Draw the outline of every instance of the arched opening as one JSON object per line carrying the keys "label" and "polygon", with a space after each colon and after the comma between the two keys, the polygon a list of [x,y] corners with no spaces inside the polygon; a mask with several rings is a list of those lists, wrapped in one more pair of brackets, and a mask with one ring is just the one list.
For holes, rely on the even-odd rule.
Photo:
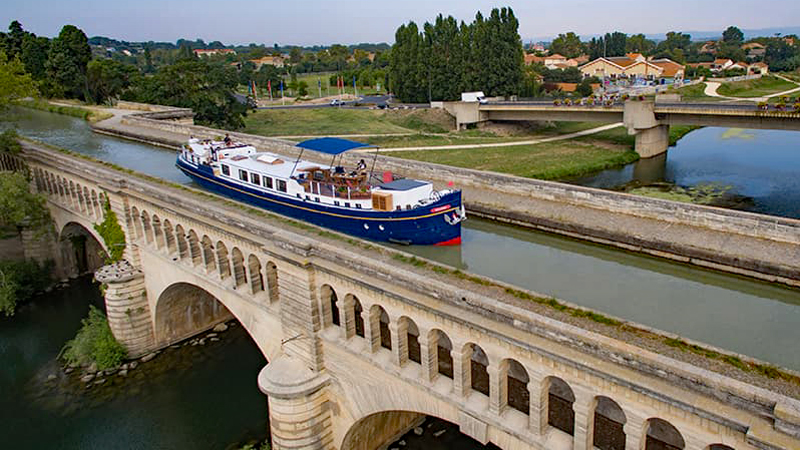
{"label": "arched opening", "polygon": [[156,308],[156,340],[159,345],[165,345],[174,343],[209,329],[219,323],[232,319],[233,315],[212,295],[199,287],[186,283],[176,283],[167,288],[159,297]]}
{"label": "arched opening", "polygon": [[83,213],[82,203],[78,202],[79,195],[73,182],[69,181],[68,185],[69,199],[69,205],[76,209],[76,210]]}
{"label": "arched opening", "polygon": [[214,271],[215,271],[217,267],[214,246],[212,242],[208,236],[204,235],[202,239],[202,249],[204,265],[206,270],[209,274]]}
{"label": "arched opening", "polygon": [[406,324],[406,331],[407,351],[408,360],[412,361],[418,364],[421,364],[421,350],[419,340],[419,329],[414,321],[407,317],[404,317],[399,320],[403,320]]}
{"label": "arched opening", "polygon": [[263,275],[261,271],[261,263],[259,259],[255,255],[251,254],[248,258],[248,270],[250,282],[251,292],[254,295],[264,291],[264,279]]}
{"label": "arched opening", "polygon": [[247,285],[247,281],[244,264],[244,258],[242,252],[236,247],[234,247],[231,252],[231,257],[233,268],[234,281],[234,285],[236,288]]}
{"label": "arched opening", "polygon": [[[389,317],[384,308],[378,305],[372,305],[370,312],[370,324],[372,336],[372,339],[377,339],[377,346],[373,346],[373,349],[380,347],[390,350],[392,349],[391,336],[391,332],[389,328]],[[378,332],[376,337],[375,333],[376,329]]]}
{"label": "arched opening", "polygon": [[352,310],[354,326],[354,331],[355,335],[360,337],[365,338],[365,330],[363,316],[363,309],[361,304],[357,297],[351,295],[352,303]]}
{"label": "arched opening", "polygon": [[98,199],[98,196],[95,190],[91,190],[91,196],[93,208],[95,212],[95,218],[99,220],[103,219],[103,213],[102,215],[103,208],[100,207],[100,203]]}
{"label": "arched opening", "polygon": [[723,444],[712,444],[707,447],[707,450],[733,450],[735,449],[731,447]]}
{"label": "arched opening", "polygon": [[574,435],[574,428],[575,416],[573,408],[573,404],[575,400],[574,394],[568,384],[561,379],[556,377],[549,377],[545,384],[548,390],[547,403],[548,424],[553,427],[571,435]]}
{"label": "arched opening", "polygon": [[151,224],[153,229],[154,241],[157,249],[161,249],[166,246],[164,236],[162,223],[157,215],[153,215]]}
{"label": "arched opening", "polygon": [[278,302],[279,298],[278,275],[278,270],[276,264],[270,261],[266,264],[267,286],[269,294],[269,299],[270,303]]}
{"label": "arched opening", "polygon": [[505,391],[504,403],[514,409],[527,415],[530,413],[530,394],[528,389],[529,377],[524,367],[517,361],[513,359],[506,359],[501,364],[501,373],[505,372],[505,385],[503,391]]}
{"label": "arched opening", "polygon": [[189,256],[189,249],[187,239],[184,228],[179,223],[175,229],[175,233],[177,245],[178,258],[181,260],[186,260]]}
{"label": "arched opening", "polygon": [[92,218],[96,217],[94,207],[92,203],[90,192],[88,188],[84,186],[83,189],[83,194],[86,204],[87,210],[87,214]]}
{"label": "arched opening", "polygon": [[91,232],[82,226],[74,222],[69,222],[62,230],[60,234],[59,245],[60,254],[65,267],[74,274],[80,274],[93,272],[103,266],[108,258],[108,256],[100,243]]}
{"label": "arched opening", "polygon": [[131,219],[133,223],[133,232],[134,236],[131,237],[134,239],[143,239],[144,235],[142,228],[141,216],[137,208],[132,206],[130,214],[131,214]]}
{"label": "arched opening", "polygon": [[685,446],[685,442],[681,434],[672,424],[665,420],[658,418],[651,418],[647,420],[646,428],[647,430],[645,444],[645,450],[682,450]]}
{"label": "arched opening", "polygon": [[163,228],[165,239],[165,244],[167,251],[169,255],[174,255],[178,253],[175,238],[175,233],[171,223],[167,218],[163,222]]}
{"label": "arched opening", "polygon": [[449,338],[443,331],[434,328],[429,334],[430,345],[435,349],[436,363],[437,373],[453,380],[453,369],[452,348],[452,344]]}
{"label": "arched opening", "polygon": [[467,343],[467,352],[470,356],[470,362],[469,366],[470,374],[470,385],[472,390],[479,392],[485,396],[489,396],[489,377],[488,370],[489,360],[482,348],[476,344],[472,343]]}
{"label": "arched opening", "polygon": [[193,266],[199,266],[204,264],[203,254],[200,248],[200,242],[196,233],[194,230],[190,230],[187,237],[189,248],[189,252],[191,260]]}
{"label": "arched opening", "polygon": [[224,280],[231,276],[231,267],[230,262],[229,253],[226,246],[221,240],[216,243],[216,256],[219,279]]}
{"label": "arched opening", "polygon": [[323,285],[321,289],[321,298],[325,320],[325,325],[327,326],[332,325],[337,326],[341,325],[339,316],[338,297],[334,289],[328,285]]}
{"label": "arched opening", "polygon": [[610,398],[603,396],[599,396],[595,398],[595,407],[593,419],[593,446],[601,450],[625,450],[626,437],[623,427],[626,422],[626,418],[624,413],[618,404]]}
{"label": "arched opening", "polygon": [[154,241],[153,231],[149,215],[144,209],[141,214],[142,225],[144,233],[145,241],[148,244],[152,244]]}

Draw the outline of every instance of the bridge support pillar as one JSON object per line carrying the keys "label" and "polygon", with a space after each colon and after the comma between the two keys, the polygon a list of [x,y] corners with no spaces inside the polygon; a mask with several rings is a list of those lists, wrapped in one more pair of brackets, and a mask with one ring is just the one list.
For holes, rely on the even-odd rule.
{"label": "bridge support pillar", "polygon": [[95,273],[95,278],[105,285],[105,299],[109,326],[116,339],[127,349],[129,357],[135,358],[155,350],[156,344],[143,273],[125,260],[117,263],[103,267]]}
{"label": "bridge support pillar", "polygon": [[669,125],[658,125],[652,128],[636,130],[635,139],[635,151],[644,159],[657,156],[666,152],[669,145]]}
{"label": "bridge support pillar", "polygon": [[258,377],[259,388],[268,397],[272,446],[274,450],[334,450],[331,414],[332,403],[328,399],[327,386],[329,382],[328,377],[317,373],[309,369],[299,360],[284,354],[264,367]]}
{"label": "bridge support pillar", "polygon": [[588,450],[592,449],[591,438],[593,434],[590,417],[591,409],[593,398],[590,393],[575,388],[574,393],[576,397],[573,408],[575,414],[574,419],[574,433],[573,450]]}

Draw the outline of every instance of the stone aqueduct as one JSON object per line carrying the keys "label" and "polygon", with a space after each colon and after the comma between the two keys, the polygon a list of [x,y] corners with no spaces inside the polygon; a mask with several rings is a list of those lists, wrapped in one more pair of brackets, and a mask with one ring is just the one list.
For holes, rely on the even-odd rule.
{"label": "stone aqueduct", "polygon": [[[97,275],[107,283],[106,297],[109,320],[115,334],[135,355],[152,351],[206,330],[232,316],[240,321],[270,363],[258,375],[259,388],[268,396],[273,449],[375,449],[430,414],[458,425],[462,432],[484,443],[491,442],[503,449],[676,449],[699,450],[800,448],[800,408],[796,400],[542,316],[521,306],[466,289],[458,278],[424,272],[366,247],[334,239],[210,199],[200,194],[140,178],[46,148],[25,143],[24,160],[36,190],[45,193],[59,234],[76,228],[105,245],[92,226],[102,220],[106,200],[126,234],[125,265],[105,269]],[[23,161],[3,156],[3,169],[20,169]],[[47,249],[29,240],[28,251],[42,256]]]}

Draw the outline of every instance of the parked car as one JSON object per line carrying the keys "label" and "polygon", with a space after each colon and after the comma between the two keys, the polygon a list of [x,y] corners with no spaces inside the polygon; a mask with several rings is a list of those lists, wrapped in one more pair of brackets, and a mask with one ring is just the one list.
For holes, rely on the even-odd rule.
{"label": "parked car", "polygon": [[331,106],[338,106],[346,104],[342,101],[338,99],[332,99],[330,103]]}

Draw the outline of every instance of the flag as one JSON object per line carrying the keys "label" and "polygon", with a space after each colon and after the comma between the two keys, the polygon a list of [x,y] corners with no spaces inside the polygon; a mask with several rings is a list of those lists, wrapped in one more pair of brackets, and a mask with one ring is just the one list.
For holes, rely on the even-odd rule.
{"label": "flag", "polygon": [[318,86],[321,90],[321,79],[318,79]]}
{"label": "flag", "polygon": [[355,90],[356,87],[356,77],[357,76],[353,75],[353,84]]}
{"label": "flag", "polygon": [[268,80],[268,90],[270,93],[271,95],[271,80]]}

